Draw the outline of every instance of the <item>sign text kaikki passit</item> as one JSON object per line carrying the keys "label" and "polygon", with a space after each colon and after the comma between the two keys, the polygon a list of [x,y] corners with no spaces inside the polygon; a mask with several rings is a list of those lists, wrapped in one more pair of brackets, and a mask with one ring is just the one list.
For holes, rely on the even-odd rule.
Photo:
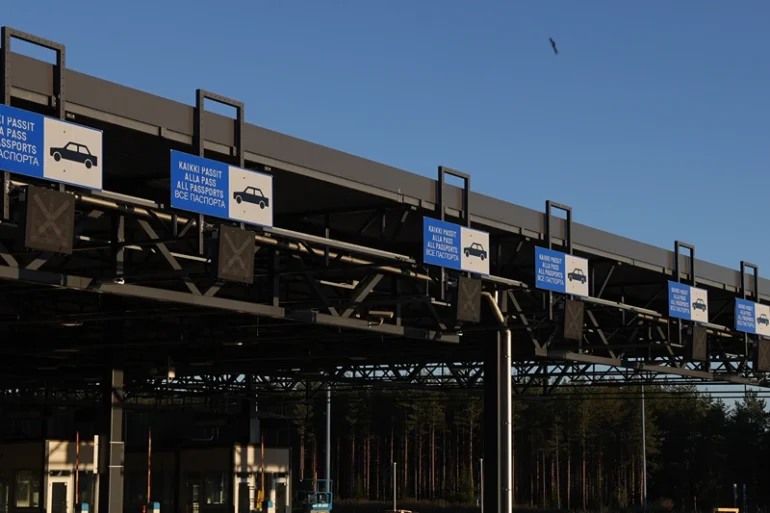
{"label": "sign text kaikki passit", "polygon": [[433,256],[443,259],[453,260],[459,262],[459,248],[454,244],[457,238],[457,234],[456,230],[446,228],[437,226],[429,226],[429,230],[431,234],[431,240],[427,241],[427,245],[428,251],[431,251]]}
{"label": "sign text kaikki passit", "polygon": [[537,268],[540,280],[544,282],[562,286],[564,285],[563,259],[550,254],[541,253],[537,255],[541,264]]}
{"label": "sign text kaikki passit", "polygon": [[37,145],[28,143],[28,132],[34,132],[37,126],[36,122],[17,118],[9,115],[0,115],[0,157],[3,159],[33,166],[38,166],[40,165]]}
{"label": "sign text kaikki passit", "polygon": [[223,174],[222,170],[213,168],[208,166],[184,161],[178,161],[178,169],[183,172],[184,179],[178,181],[176,189],[179,195],[186,196],[184,199],[197,203],[221,208],[225,208],[224,195],[224,191],[218,187],[218,180],[222,178]]}

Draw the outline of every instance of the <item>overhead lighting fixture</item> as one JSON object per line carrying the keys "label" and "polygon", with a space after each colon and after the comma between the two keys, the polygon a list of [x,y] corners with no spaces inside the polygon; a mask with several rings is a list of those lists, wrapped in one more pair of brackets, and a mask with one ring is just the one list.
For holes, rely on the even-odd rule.
{"label": "overhead lighting fixture", "polygon": [[68,322],[63,322],[61,325],[64,327],[80,327],[84,324],[83,323],[82,321],[66,321]]}

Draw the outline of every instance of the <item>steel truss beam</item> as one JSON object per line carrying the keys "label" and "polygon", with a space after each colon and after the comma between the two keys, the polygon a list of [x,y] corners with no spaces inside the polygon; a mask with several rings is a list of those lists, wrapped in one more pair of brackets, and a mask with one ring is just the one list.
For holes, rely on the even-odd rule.
{"label": "steel truss beam", "polygon": [[[277,399],[284,403],[292,396],[311,398],[328,383],[338,391],[368,389],[481,390],[484,385],[483,366],[482,362],[459,362],[448,364],[415,364],[348,365],[331,370],[325,375],[310,373],[305,376],[300,372],[275,373],[270,375],[249,375],[241,374],[180,376],[172,378],[132,380],[126,381],[124,403],[127,408],[224,408],[246,398],[270,402]],[[562,387],[602,386],[609,387],[648,384],[667,386],[702,384],[702,377],[667,373],[665,367],[650,366],[643,370],[625,367],[612,367],[594,364],[573,362],[554,364],[540,361],[516,362],[513,367],[512,388],[516,395],[549,394]],[[96,404],[101,398],[101,391],[95,384],[84,388],[74,383],[70,386],[62,386],[43,389],[5,389],[0,394],[0,407],[11,405],[29,406],[53,404],[63,407]]]}
{"label": "steel truss beam", "polygon": [[[393,280],[432,280],[429,276],[412,270],[416,262],[409,257],[279,228],[266,229],[254,234],[259,250],[257,258],[267,257],[274,262],[279,252],[286,254],[285,260],[293,264],[294,271],[303,274],[311,292],[305,301],[290,300],[292,307],[281,307],[280,289],[270,301],[255,301],[240,287],[213,280],[205,268],[213,263],[210,256],[200,256],[191,251],[190,229],[197,226],[198,220],[164,212],[159,206],[145,201],[107,193],[75,193],[78,203],[87,212],[78,219],[76,250],[83,261],[77,273],[67,270],[61,261],[48,254],[40,254],[31,259],[25,254],[14,254],[0,246],[4,266],[0,267],[0,278],[63,288],[221,310],[295,323],[323,325],[340,329],[357,330],[388,336],[456,343],[459,337],[450,330],[418,326],[403,325],[389,313],[368,315],[375,304],[373,290],[386,274]],[[360,280],[324,280],[323,274],[335,275],[346,269],[362,275]],[[293,288],[293,273],[278,270],[280,275],[272,278]],[[403,302],[389,291],[384,303],[425,304],[410,298]],[[102,226],[90,222],[106,217],[112,219],[113,232],[106,232]],[[203,226],[209,246],[215,226]],[[267,265],[261,278],[271,278],[277,270]],[[327,298],[325,287],[335,287],[334,299]],[[13,180],[12,185],[16,191],[25,186],[24,182]],[[317,311],[319,302],[325,305],[328,312]],[[318,266],[318,259],[324,259],[325,265]],[[350,294],[340,294],[350,288]]]}
{"label": "steel truss beam", "polygon": [[[0,248],[0,279],[24,282],[55,289],[111,295],[140,300],[150,300],[192,309],[188,316],[203,316],[203,309],[276,321],[278,329],[305,325],[368,333],[382,337],[458,343],[462,335],[449,314],[448,304],[427,294],[435,281],[412,257],[276,227],[253,232],[257,246],[255,280],[267,285],[250,288],[214,280],[210,272],[212,236],[217,227],[207,222],[198,230],[199,218],[168,212],[154,202],[107,192],[75,193],[79,208],[74,255],[65,258]],[[501,290],[506,298],[506,322],[532,344],[519,358],[568,365],[577,363],[646,372],[676,374],[687,378],[747,384],[764,383],[764,376],[754,373],[748,353],[752,350],[744,335],[717,324],[707,324],[711,346],[711,363],[688,362],[680,337],[672,337],[667,317],[650,307],[659,295],[654,295],[647,306],[635,306],[601,297],[615,285],[611,280],[615,268],[613,263],[597,292],[596,279],[592,285],[596,297],[585,298],[586,322],[583,339],[575,345],[561,338],[559,321],[542,309],[542,292],[528,287],[523,281],[497,276],[483,277],[485,290]],[[468,358],[496,327],[486,320],[481,325],[462,327]],[[243,326],[243,319],[224,324],[227,337],[237,337],[231,330]],[[98,322],[99,309],[79,312],[87,322]],[[23,188],[27,182],[12,180],[12,192]],[[203,232],[205,254],[200,256],[198,234]],[[449,362],[457,357],[445,354],[432,360]],[[559,296],[551,305],[558,311],[564,298]],[[10,325],[25,321],[16,312]],[[257,328],[264,342],[266,328]],[[5,222],[0,228],[14,226]]]}

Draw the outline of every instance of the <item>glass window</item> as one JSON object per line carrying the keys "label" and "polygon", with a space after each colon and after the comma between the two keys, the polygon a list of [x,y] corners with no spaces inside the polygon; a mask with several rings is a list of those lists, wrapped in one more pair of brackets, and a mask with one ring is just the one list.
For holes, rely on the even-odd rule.
{"label": "glass window", "polygon": [[15,500],[17,508],[40,508],[40,473],[36,471],[21,470],[16,472],[16,477]]}
{"label": "glass window", "polygon": [[95,505],[94,488],[94,476],[92,472],[83,471],[79,471],[79,499],[81,503],[85,503],[91,505]]}
{"label": "glass window", "polygon": [[226,505],[228,502],[228,488],[227,472],[217,472],[215,473],[207,473],[204,477],[204,504],[209,505]]}

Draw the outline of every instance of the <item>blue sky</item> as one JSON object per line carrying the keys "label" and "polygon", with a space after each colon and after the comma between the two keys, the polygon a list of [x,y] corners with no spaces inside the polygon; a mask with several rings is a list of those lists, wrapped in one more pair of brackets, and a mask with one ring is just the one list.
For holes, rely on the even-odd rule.
{"label": "blue sky", "polygon": [[[247,121],[431,177],[440,163],[472,174],[474,190],[540,210],[547,198],[573,206],[576,221],[668,248],[676,238],[696,245],[698,257],[736,268],[742,258],[758,264],[770,277],[770,243],[765,225],[770,189],[770,30],[770,3],[766,0],[722,0],[623,2],[615,0],[558,1],[362,0],[288,1],[241,0],[204,4],[181,0],[113,2],[74,0],[67,2],[10,0],[4,3],[1,23],[68,45],[68,67],[191,104],[198,86],[246,102]],[[561,53],[554,57],[547,38],[554,37]]]}
{"label": "blue sky", "polygon": [[[231,0],[206,8],[181,0],[114,2],[71,0],[64,9],[59,1],[6,1],[1,23],[67,44],[69,67],[191,104],[197,86],[245,101],[250,122],[429,176],[441,164],[472,173],[474,190],[542,210],[546,198],[572,205],[576,221],[668,248],[676,238],[695,244],[699,257],[736,268],[741,258],[757,263],[770,276],[770,244],[763,225],[770,188],[770,60],[770,3],[765,0],[669,2],[568,1],[354,0],[295,1]],[[561,53],[554,57],[547,38],[555,38]]]}

